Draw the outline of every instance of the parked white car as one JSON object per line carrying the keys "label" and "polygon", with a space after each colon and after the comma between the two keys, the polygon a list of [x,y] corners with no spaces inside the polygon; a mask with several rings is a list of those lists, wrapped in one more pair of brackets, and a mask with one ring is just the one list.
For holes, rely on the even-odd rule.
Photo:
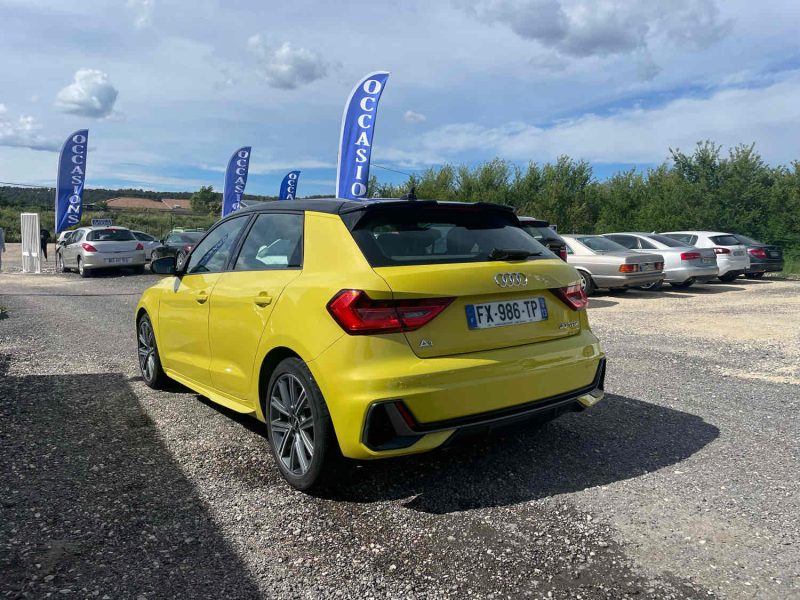
{"label": "parked white car", "polygon": [[155,237],[142,231],[132,230],[131,232],[136,239],[141,242],[144,247],[145,255],[147,261],[150,261],[153,249],[162,245],[161,241]]}
{"label": "parked white car", "polygon": [[[654,233],[633,232],[603,234],[606,238],[610,239],[627,248],[637,252],[648,253],[656,252],[664,256],[664,281],[678,288],[686,288],[698,281],[703,282],[717,279],[719,272],[715,251],[710,248],[698,248],[676,240],[667,236]],[[644,289],[657,289],[661,284],[654,283],[649,285],[640,286]]]}
{"label": "parked white car", "polygon": [[699,248],[712,248],[716,254],[720,281],[731,282],[750,269],[750,261],[746,247],[732,234],[723,232],[705,231],[677,231],[675,232],[665,232],[661,234]]}

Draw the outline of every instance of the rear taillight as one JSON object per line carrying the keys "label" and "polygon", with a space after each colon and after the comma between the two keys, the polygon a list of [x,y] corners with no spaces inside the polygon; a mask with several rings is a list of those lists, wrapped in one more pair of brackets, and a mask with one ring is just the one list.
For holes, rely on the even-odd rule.
{"label": "rear taillight", "polygon": [[731,254],[731,250],[729,248],[717,247],[712,248],[717,255],[722,255]]}
{"label": "rear taillight", "polygon": [[584,290],[580,284],[574,284],[567,287],[551,289],[551,292],[566,304],[570,308],[577,311],[585,309],[588,304],[588,298]]}
{"label": "rear taillight", "polygon": [[748,253],[752,256],[756,258],[767,259],[767,253],[765,249],[761,248],[752,248],[748,249]]}
{"label": "rear taillight", "polygon": [[561,259],[562,260],[566,262],[567,260],[567,252],[565,247],[561,247],[559,250],[558,254]]}
{"label": "rear taillight", "polygon": [[664,267],[664,263],[662,262],[656,262],[655,265],[655,269],[659,271],[662,271]]}
{"label": "rear taillight", "polygon": [[89,252],[97,252],[97,250],[93,245],[84,242],[84,243],[80,244],[84,251]]}
{"label": "rear taillight", "polygon": [[698,252],[684,252],[680,254],[680,258],[682,261],[686,261],[700,259],[702,255]]}
{"label": "rear taillight", "polygon": [[619,268],[619,272],[624,273],[630,273],[639,272],[640,268],[640,264],[622,264]]}
{"label": "rear taillight", "polygon": [[142,243],[137,243],[136,250],[144,250],[144,247]]}
{"label": "rear taillight", "polygon": [[441,313],[455,298],[450,297],[407,300],[372,300],[364,290],[342,290],[334,296],[327,306],[329,313],[349,335],[363,335],[381,333],[390,333],[416,330],[428,323]]}

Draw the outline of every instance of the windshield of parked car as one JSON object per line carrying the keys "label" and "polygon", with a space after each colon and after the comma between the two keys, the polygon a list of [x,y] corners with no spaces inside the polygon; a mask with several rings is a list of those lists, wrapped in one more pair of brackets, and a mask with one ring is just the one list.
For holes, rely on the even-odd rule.
{"label": "windshield of parked car", "polygon": [[710,238],[713,243],[722,246],[730,246],[739,245],[742,243],[733,235],[719,235],[717,236],[711,236]]}
{"label": "windshield of parked car", "polygon": [[607,238],[599,236],[584,236],[575,238],[583,245],[596,252],[627,251],[629,250],[621,245]]}
{"label": "windshield of parked car", "polygon": [[102,229],[90,231],[87,236],[87,241],[130,241],[135,239],[130,230],[113,228],[115,229]]}
{"label": "windshield of parked car", "polygon": [[762,245],[762,243],[757,241],[753,239],[739,234],[735,234],[734,237],[736,237],[740,242],[741,243],[747,245]]}
{"label": "windshield of parked car", "polygon": [[166,240],[166,244],[171,245],[176,245],[195,244],[202,237],[204,232],[181,232],[179,233],[171,233]]}
{"label": "windshield of parked car", "polygon": [[686,243],[678,241],[672,238],[663,235],[655,234],[648,234],[646,237],[662,244],[669,247],[685,247]]}
{"label": "windshield of parked car", "polygon": [[555,258],[554,254],[522,230],[516,217],[508,211],[476,206],[449,207],[440,205],[430,206],[409,206],[378,208],[369,211],[359,221],[352,231],[353,236],[366,258],[373,267],[446,263],[485,262],[489,260],[493,251],[514,251],[521,254],[530,253],[529,260],[541,258]]}

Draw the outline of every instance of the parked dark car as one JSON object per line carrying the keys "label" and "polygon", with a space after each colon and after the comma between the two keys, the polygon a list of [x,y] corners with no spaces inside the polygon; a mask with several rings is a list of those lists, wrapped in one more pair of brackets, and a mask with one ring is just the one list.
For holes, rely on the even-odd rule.
{"label": "parked dark car", "polygon": [[162,241],[162,245],[152,249],[151,260],[171,256],[176,257],[179,261],[189,253],[194,246],[203,236],[206,232],[201,230],[183,231],[172,230]]}
{"label": "parked dark car", "polygon": [[566,262],[567,260],[567,254],[566,243],[550,225],[547,221],[525,216],[520,216],[519,220],[523,229],[543,245]]}
{"label": "parked dark car", "polygon": [[779,246],[766,244],[762,243],[740,234],[732,234],[746,247],[750,260],[750,269],[743,275],[747,278],[759,279],[763,277],[765,272],[778,272],[783,270],[784,266],[783,252]]}

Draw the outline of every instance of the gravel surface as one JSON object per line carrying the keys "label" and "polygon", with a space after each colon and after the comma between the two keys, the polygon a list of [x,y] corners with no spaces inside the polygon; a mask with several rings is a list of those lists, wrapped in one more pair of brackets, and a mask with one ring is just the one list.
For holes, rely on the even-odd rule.
{"label": "gravel surface", "polygon": [[139,295],[156,277],[110,274],[83,281],[75,275],[26,276],[0,274],[0,301],[9,311],[0,324],[0,597],[204,597],[310,597],[757,598],[800,598],[798,411],[800,380],[800,283],[779,280],[698,286],[687,291],[598,296],[591,301],[590,317],[610,356],[606,400],[590,412],[570,414],[535,431],[521,426],[424,456],[361,465],[346,476],[335,497],[307,497],[283,484],[269,454],[265,429],[178,386],[167,392],[154,392],[141,383],[136,364],[132,312]]}

